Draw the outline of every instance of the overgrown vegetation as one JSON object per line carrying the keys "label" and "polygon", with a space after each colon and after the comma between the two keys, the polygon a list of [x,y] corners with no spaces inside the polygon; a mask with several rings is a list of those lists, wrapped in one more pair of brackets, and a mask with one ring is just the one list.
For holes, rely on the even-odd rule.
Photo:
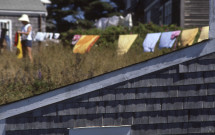
{"label": "overgrown vegetation", "polygon": [[[91,29],[87,30],[79,29],[67,32],[62,34],[62,44],[57,44],[49,43],[49,46],[42,46],[39,50],[37,46],[33,48],[34,56],[34,64],[29,63],[28,59],[23,59],[21,60],[17,59],[14,53],[6,52],[6,51],[1,55],[0,60],[1,61],[0,68],[0,91],[1,95],[0,100],[0,104],[4,104],[22,99],[46,92],[57,88],[83,80],[109,72],[130,65],[144,61],[149,59],[155,57],[174,51],[174,49],[165,49],[159,50],[157,46],[154,53],[143,53],[142,43],[147,33],[168,31],[181,29],[173,25],[161,27],[153,24],[140,24],[134,27],[130,31],[126,28],[122,27],[111,27],[105,30]],[[94,45],[89,53],[82,55],[73,53],[70,44],[73,34],[98,34],[102,36],[95,45]],[[120,56],[117,55],[117,51],[118,36],[121,34],[127,34],[129,33],[134,33],[139,34],[138,38],[133,45],[127,54]]]}

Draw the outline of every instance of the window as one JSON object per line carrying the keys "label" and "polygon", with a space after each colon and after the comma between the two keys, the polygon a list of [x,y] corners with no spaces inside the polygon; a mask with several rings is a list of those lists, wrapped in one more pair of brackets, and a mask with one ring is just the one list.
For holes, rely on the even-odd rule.
{"label": "window", "polygon": [[6,38],[9,38],[9,43],[10,45],[8,49],[12,50],[12,25],[11,20],[5,19],[0,19],[0,38],[1,36],[2,29],[7,29],[6,36]]}
{"label": "window", "polygon": [[147,19],[146,17],[146,20],[148,24],[151,20],[151,11],[148,11],[146,15]]}
{"label": "window", "polygon": [[168,25],[172,23],[172,0],[169,0],[169,1],[165,3],[165,17],[164,15],[165,19],[164,17],[164,23]]}
{"label": "window", "polygon": [[131,130],[130,126],[127,126],[123,127],[106,127],[90,128],[84,128],[70,129],[69,131],[69,135],[128,135],[132,134],[129,132],[131,131],[130,128]]}

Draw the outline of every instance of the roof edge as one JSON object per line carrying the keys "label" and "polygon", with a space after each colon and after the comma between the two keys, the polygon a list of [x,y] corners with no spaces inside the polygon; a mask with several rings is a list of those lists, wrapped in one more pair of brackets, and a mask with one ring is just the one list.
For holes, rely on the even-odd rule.
{"label": "roof edge", "polygon": [[105,74],[88,80],[74,84],[43,94],[13,103],[6,105],[0,106],[0,120],[26,112],[42,107],[78,96],[103,88],[135,78],[151,73],[188,61],[204,56],[215,52],[215,39],[211,40],[208,40],[195,45],[175,52],[165,55],[131,66],[123,68],[122,69]]}
{"label": "roof edge", "polygon": [[17,10],[0,10],[0,15],[15,15],[26,14],[30,14],[35,15],[36,14],[37,15],[41,15],[42,14],[47,16],[48,15],[47,11],[31,11]]}

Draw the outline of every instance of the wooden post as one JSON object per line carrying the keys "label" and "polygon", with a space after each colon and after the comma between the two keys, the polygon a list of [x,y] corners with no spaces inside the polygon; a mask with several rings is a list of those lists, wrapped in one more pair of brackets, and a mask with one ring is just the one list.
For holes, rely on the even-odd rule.
{"label": "wooden post", "polygon": [[209,3],[210,1],[209,6],[210,6],[209,11],[209,28],[210,26],[209,31],[209,39],[215,39],[215,0],[210,0]]}

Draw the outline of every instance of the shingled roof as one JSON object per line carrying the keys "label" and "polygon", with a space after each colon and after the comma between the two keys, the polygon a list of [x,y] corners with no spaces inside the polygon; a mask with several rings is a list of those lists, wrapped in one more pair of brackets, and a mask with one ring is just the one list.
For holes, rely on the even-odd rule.
{"label": "shingled roof", "polygon": [[17,13],[24,12],[31,12],[43,14],[41,13],[47,13],[46,8],[42,3],[40,0],[0,0],[0,13],[11,12]]}
{"label": "shingled roof", "polygon": [[0,120],[29,111],[42,107],[59,102],[75,97],[82,95],[101,89],[117,84],[146,75],[166,68],[186,62],[192,60],[214,53],[215,53],[215,40],[209,40],[198,44],[178,51],[156,58],[149,60],[148,61],[131,66],[112,72],[103,75],[87,80],[58,89],[54,91],[30,98],[13,103],[6,105],[0,106]]}
{"label": "shingled roof", "polygon": [[132,135],[150,134],[175,134],[202,133],[215,133],[215,127],[214,116],[215,108],[215,87],[214,83],[215,77],[215,39],[205,41],[187,48],[140,63],[114,71],[109,73],[74,84],[69,85],[47,93],[6,105],[0,106],[0,134],[15,135],[36,135],[40,134],[51,135],[69,135],[68,131],[72,128],[89,127],[116,126],[131,125]]}

